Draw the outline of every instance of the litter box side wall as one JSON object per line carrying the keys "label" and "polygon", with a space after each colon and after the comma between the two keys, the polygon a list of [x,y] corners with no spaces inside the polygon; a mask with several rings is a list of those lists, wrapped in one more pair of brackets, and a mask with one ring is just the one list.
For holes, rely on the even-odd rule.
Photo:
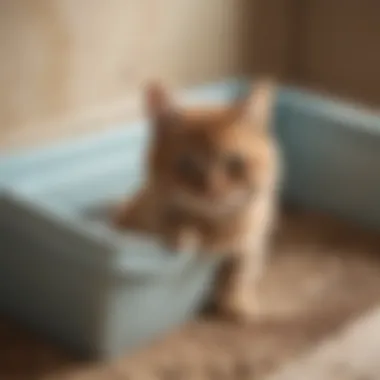
{"label": "litter box side wall", "polygon": [[134,350],[161,337],[172,329],[182,325],[195,315],[205,303],[211,293],[216,266],[214,260],[194,260],[180,270],[171,273],[165,277],[158,277],[152,276],[149,281],[128,281],[128,277],[115,279],[108,295],[107,309],[103,339],[100,339],[103,343],[98,352],[98,356],[102,358],[111,358],[117,356],[122,352]]}
{"label": "litter box side wall", "polygon": [[283,90],[278,100],[276,128],[283,151],[286,170],[286,179],[284,191],[284,197],[307,208],[325,211],[371,228],[380,229],[380,203],[379,199],[380,187],[380,115],[362,107],[297,89],[289,89]]}
{"label": "litter box side wall", "polygon": [[[192,260],[191,256],[181,257],[159,254],[155,261],[152,256],[155,250],[153,241],[149,244],[135,236],[123,237],[124,243],[119,246],[123,251],[110,251],[119,244],[103,245],[84,233],[90,232],[79,228],[78,224],[69,225],[67,220],[56,219],[53,213],[36,206],[35,202],[18,194],[5,192],[0,198],[0,252],[0,275],[2,282],[0,289],[0,310],[22,322],[34,330],[43,332],[59,343],[83,357],[102,359],[116,356],[125,350],[135,349],[188,320],[204,303],[210,293],[217,264],[214,259]],[[136,256],[132,255],[136,251],[140,253]]]}
{"label": "litter box side wall", "polygon": [[[55,341],[83,356],[88,356],[102,344],[105,313],[110,285],[113,280],[112,272],[107,271],[108,253],[105,248],[79,234],[75,234],[52,219],[48,218],[33,207],[3,194],[0,198],[0,308],[1,312],[19,321],[37,332],[42,332]],[[90,261],[86,256],[92,257]]]}

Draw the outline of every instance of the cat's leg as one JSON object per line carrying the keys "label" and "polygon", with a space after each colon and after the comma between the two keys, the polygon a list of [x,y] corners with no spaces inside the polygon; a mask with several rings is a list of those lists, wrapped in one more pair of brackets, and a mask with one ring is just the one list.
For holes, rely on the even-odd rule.
{"label": "cat's leg", "polygon": [[196,229],[189,226],[182,225],[184,226],[178,226],[175,228],[166,226],[165,230],[162,234],[163,236],[163,240],[165,245],[171,252],[181,254],[188,254],[192,255],[197,253],[200,249],[201,245],[201,239],[200,235]]}
{"label": "cat's leg", "polygon": [[151,194],[147,190],[143,189],[129,200],[118,206],[115,211],[112,222],[119,230],[128,230],[137,232],[150,233],[155,232],[156,226],[156,222],[154,216],[155,212]]}
{"label": "cat's leg", "polygon": [[266,267],[267,245],[267,234],[258,236],[254,239],[248,238],[242,241],[242,243],[234,253],[227,264],[226,271],[228,275],[223,278],[224,282],[220,284],[217,295],[217,306],[222,313],[236,320],[245,321],[257,320],[262,315],[259,301],[258,286]]}
{"label": "cat's leg", "polygon": [[170,252],[180,254],[194,254],[199,251],[201,244],[201,237],[198,230],[188,222],[181,212],[172,208],[168,208],[161,210],[160,219],[160,229],[159,233],[163,243]]}
{"label": "cat's leg", "polygon": [[259,284],[262,277],[265,272],[270,238],[277,220],[276,193],[268,193],[260,200],[255,203],[247,220],[245,232],[241,231],[240,237],[235,242],[235,250],[232,256],[232,263],[229,268],[230,272],[228,279],[224,285],[219,301],[219,305],[223,312],[237,319],[249,321],[263,317],[262,310],[259,300]]}

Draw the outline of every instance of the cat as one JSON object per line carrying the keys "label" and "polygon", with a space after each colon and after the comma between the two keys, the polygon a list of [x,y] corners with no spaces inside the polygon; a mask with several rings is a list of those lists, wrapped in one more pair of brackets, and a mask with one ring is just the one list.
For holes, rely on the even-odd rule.
{"label": "cat", "polygon": [[154,233],[166,243],[173,252],[189,251],[223,256],[230,264],[230,276],[215,292],[216,303],[221,312],[236,319],[249,321],[261,315],[256,292],[257,284],[265,267],[268,241],[276,218],[278,191],[282,174],[280,153],[271,128],[274,98],[276,87],[273,81],[264,78],[257,81],[247,99],[225,106],[180,107],[168,89],[157,83],[152,83],[145,89],[145,100],[146,112],[151,124],[151,139],[147,157],[147,180],[145,186],[130,200],[121,205],[115,217],[115,222],[118,228]]}

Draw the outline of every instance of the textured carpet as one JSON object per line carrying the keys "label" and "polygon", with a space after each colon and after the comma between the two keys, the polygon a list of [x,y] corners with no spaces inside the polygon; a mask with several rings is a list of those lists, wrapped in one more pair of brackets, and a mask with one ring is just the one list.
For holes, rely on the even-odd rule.
{"label": "textured carpet", "polygon": [[266,378],[265,380],[341,380],[380,380],[380,364],[379,360],[380,344],[380,306],[372,311],[341,329],[341,330],[309,352],[286,365],[276,373]]}
{"label": "textured carpet", "polygon": [[[83,380],[160,379],[164,380],[199,379],[264,379],[269,376],[276,380],[282,379],[276,373],[291,364],[305,359],[298,359],[315,350],[326,341],[337,339],[343,328],[353,323],[368,310],[380,302],[380,237],[322,216],[292,212],[284,217],[275,243],[269,272],[262,284],[261,295],[266,318],[249,326],[238,326],[211,316],[203,316],[133,355],[122,357],[107,363],[88,363],[78,362],[40,338],[31,335],[8,322],[3,322],[0,327],[0,380],[10,380]],[[323,380],[319,377],[309,377],[307,364],[297,379]],[[307,359],[311,366],[323,366],[319,361]],[[352,379],[338,376],[330,379]],[[368,348],[362,345],[360,349],[363,353]],[[332,355],[322,356],[322,362]]]}

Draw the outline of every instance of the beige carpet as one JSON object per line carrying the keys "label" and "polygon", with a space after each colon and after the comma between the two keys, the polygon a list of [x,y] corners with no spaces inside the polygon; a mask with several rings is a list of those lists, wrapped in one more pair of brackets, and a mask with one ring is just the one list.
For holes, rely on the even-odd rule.
{"label": "beige carpet", "polygon": [[298,358],[284,367],[275,374],[266,378],[266,380],[344,380],[376,380],[380,379],[380,308],[379,307],[345,327],[331,338],[318,345],[307,354]]}
{"label": "beige carpet", "polygon": [[[359,358],[370,358],[365,351],[373,351],[376,344],[370,344],[371,329],[380,316],[370,316],[369,323],[361,322],[358,318],[380,302],[380,238],[322,216],[291,213],[284,218],[274,249],[270,270],[262,286],[262,299],[267,317],[262,322],[249,326],[237,326],[213,317],[202,317],[132,356],[125,356],[108,363],[81,363],[39,338],[32,336],[5,322],[0,326],[0,379],[55,380],[163,379],[167,380],[196,379],[248,379],[301,380],[376,380],[380,377],[364,377],[368,365],[363,359],[354,367],[357,375],[347,375],[351,366],[344,363],[351,360],[357,349],[360,353]],[[346,372],[330,371],[329,378],[320,368],[342,368],[342,362]],[[375,342],[380,345],[379,332],[373,335]],[[359,327],[349,327],[363,323],[363,335]],[[380,347],[376,356],[380,358]],[[334,356],[332,351],[341,353]]]}

